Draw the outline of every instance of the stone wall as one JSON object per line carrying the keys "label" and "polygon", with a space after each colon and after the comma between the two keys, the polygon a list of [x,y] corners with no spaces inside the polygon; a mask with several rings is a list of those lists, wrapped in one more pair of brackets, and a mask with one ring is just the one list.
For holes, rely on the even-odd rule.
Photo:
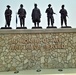
{"label": "stone wall", "polygon": [[0,30],[0,71],[18,70],[32,69],[36,69],[40,68],[43,69],[47,68],[45,69],[56,68],[76,68],[76,29],[42,29],[34,30],[36,29],[31,30],[27,29],[28,30]]}

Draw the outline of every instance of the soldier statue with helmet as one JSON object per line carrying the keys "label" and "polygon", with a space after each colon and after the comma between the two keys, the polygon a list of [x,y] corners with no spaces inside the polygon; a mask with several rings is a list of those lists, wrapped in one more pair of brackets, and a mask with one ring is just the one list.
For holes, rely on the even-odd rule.
{"label": "soldier statue with helmet", "polygon": [[11,10],[9,5],[7,5],[7,9],[5,11],[5,18],[6,22],[5,27],[8,27],[6,26],[10,27],[11,18],[12,12],[12,10]]}
{"label": "soldier statue with helmet", "polygon": [[25,27],[25,21],[26,15],[26,11],[23,7],[23,3],[22,5],[21,3],[20,8],[18,11],[19,19],[20,19],[20,23],[21,27]]}

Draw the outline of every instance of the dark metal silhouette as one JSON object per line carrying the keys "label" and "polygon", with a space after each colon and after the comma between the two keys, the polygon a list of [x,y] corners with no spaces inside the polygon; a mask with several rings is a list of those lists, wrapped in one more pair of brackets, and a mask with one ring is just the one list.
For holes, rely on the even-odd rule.
{"label": "dark metal silhouette", "polygon": [[52,8],[51,9],[51,4],[49,4],[48,7],[45,12],[47,13],[47,16],[48,28],[50,24],[50,18],[51,20],[51,25],[53,28],[54,20],[53,14],[57,14],[55,13],[54,12]]}
{"label": "dark metal silhouette", "polygon": [[5,17],[6,23],[5,27],[8,27],[6,26],[10,27],[11,18],[12,12],[12,10],[11,10],[9,5],[7,5],[7,9],[5,11]]}
{"label": "dark metal silhouette", "polygon": [[37,27],[39,27],[40,20],[41,16],[41,13],[39,8],[37,8],[37,4],[34,4],[34,9],[32,11],[32,20],[36,28],[36,24],[37,22]]}
{"label": "dark metal silhouette", "polygon": [[20,20],[20,24],[22,28],[22,24],[24,28],[25,26],[25,21],[26,15],[26,11],[23,7],[23,4],[21,4],[20,7],[19,11],[18,9],[18,13]]}
{"label": "dark metal silhouette", "polygon": [[61,8],[62,9],[58,12],[61,14],[61,27],[63,27],[63,21],[64,21],[66,28],[67,26],[67,21],[66,17],[68,17],[67,12],[67,10],[63,8],[66,6],[62,5]]}

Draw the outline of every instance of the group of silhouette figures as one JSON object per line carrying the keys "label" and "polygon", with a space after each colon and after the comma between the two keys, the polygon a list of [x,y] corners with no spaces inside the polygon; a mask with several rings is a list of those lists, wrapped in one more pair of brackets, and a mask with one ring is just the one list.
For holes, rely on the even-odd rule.
{"label": "group of silhouette figures", "polygon": [[[32,22],[34,23],[34,27],[32,28],[42,28],[39,26],[41,15],[40,9],[37,7],[37,4],[34,4],[34,10],[33,8],[31,16],[32,18]],[[47,13],[47,24],[48,24],[47,28],[56,28],[56,26],[54,26],[54,18],[53,14],[57,14],[53,11],[53,7],[52,9],[51,4],[49,4],[47,9],[46,9],[45,13]],[[20,28],[28,28],[26,27],[25,26],[25,21],[26,15],[26,11],[23,7],[23,4],[20,4],[20,8],[18,10],[17,14],[19,15],[20,23]],[[64,7],[66,6],[64,5],[62,5],[60,11],[59,12],[61,15],[61,28],[64,28],[62,27],[67,28],[71,26],[67,26],[67,18],[65,18],[69,16],[68,15],[67,11]],[[7,9],[5,11],[5,19],[6,21],[5,28],[9,28],[10,26],[11,18],[12,14],[12,10],[10,9],[10,5],[7,5]],[[63,25],[63,21],[65,25],[64,27]],[[50,24],[51,21],[51,26]],[[18,26],[17,28],[19,28]],[[17,24],[17,21],[16,22]]]}

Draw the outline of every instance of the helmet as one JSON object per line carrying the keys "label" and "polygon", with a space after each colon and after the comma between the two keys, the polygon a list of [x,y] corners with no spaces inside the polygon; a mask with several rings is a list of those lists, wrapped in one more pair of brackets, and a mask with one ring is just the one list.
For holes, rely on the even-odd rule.
{"label": "helmet", "polygon": [[23,4],[21,4],[20,7],[23,7]]}
{"label": "helmet", "polygon": [[35,6],[37,6],[36,2],[34,5]]}
{"label": "helmet", "polygon": [[11,6],[7,5],[8,8],[11,8],[9,7]]}
{"label": "helmet", "polygon": [[51,6],[51,4],[50,4],[47,6]]}
{"label": "helmet", "polygon": [[66,5],[62,5],[62,9],[64,6]]}

